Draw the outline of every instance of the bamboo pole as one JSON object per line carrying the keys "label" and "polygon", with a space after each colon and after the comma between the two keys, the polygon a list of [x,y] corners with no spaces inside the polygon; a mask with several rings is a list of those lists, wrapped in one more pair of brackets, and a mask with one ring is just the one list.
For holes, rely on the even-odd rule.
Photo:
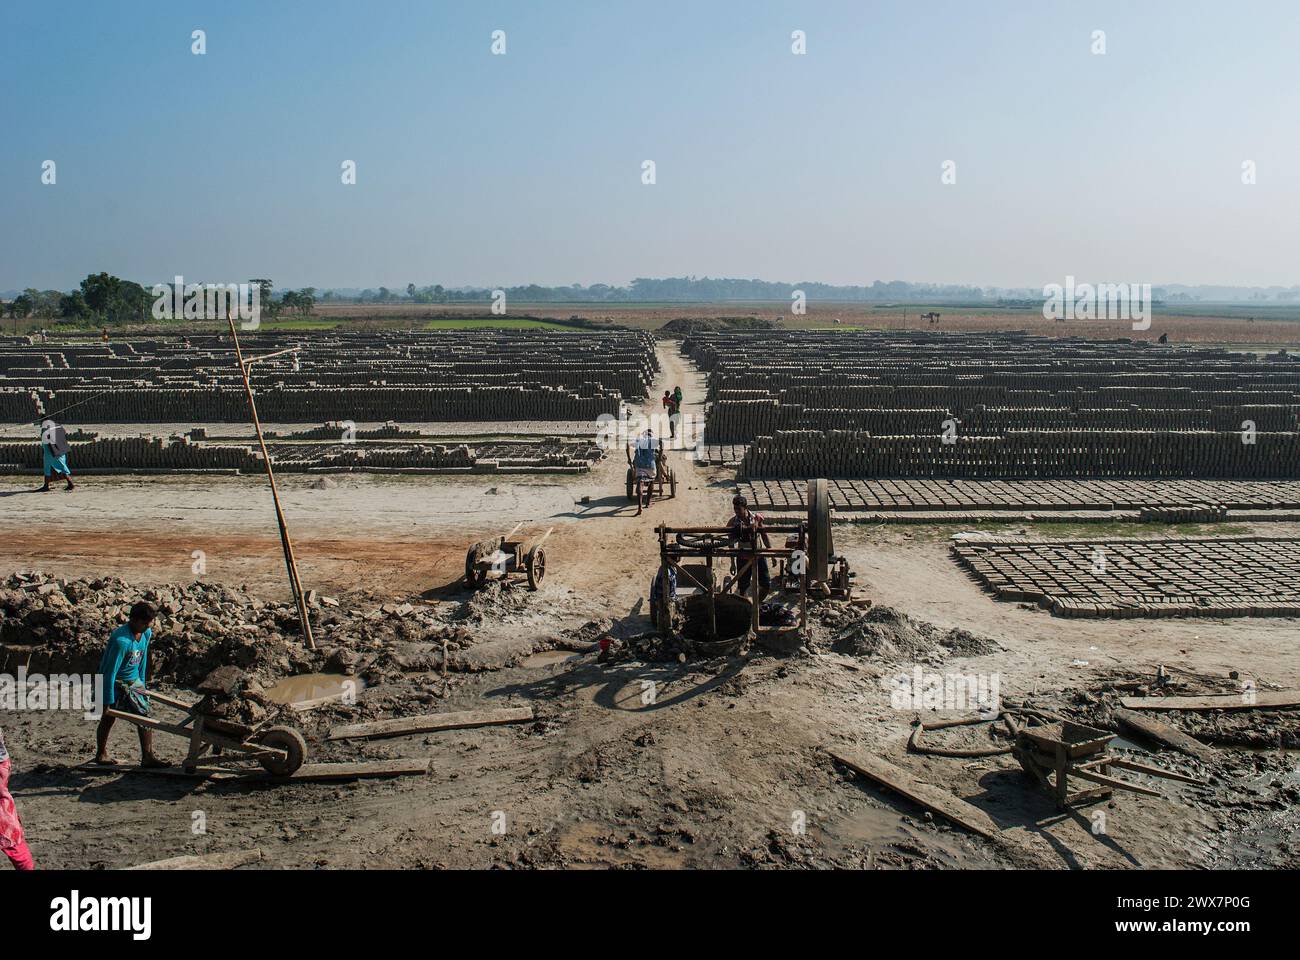
{"label": "bamboo pole", "polygon": [[302,633],[309,648],[316,649],[305,598],[299,578],[293,549],[280,502],[270,456],[266,447],[247,368],[254,360],[245,362],[232,315],[228,315],[228,322],[245,388],[254,427],[263,458],[275,508],[276,516],[290,585],[299,614]]}

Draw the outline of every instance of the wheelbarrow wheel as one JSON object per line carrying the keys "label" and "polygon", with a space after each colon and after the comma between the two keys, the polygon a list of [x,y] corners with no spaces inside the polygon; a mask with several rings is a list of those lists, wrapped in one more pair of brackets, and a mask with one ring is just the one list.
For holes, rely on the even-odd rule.
{"label": "wheelbarrow wheel", "polygon": [[638,499],[636,477],[634,468],[629,467],[626,474],[626,497],[629,502]]}
{"label": "wheelbarrow wheel", "polygon": [[530,551],[527,557],[526,564],[529,588],[534,591],[538,589],[545,575],[546,561],[544,549],[540,547]]}
{"label": "wheelbarrow wheel", "polygon": [[292,727],[277,725],[268,728],[257,735],[256,742],[262,746],[285,751],[286,757],[282,760],[277,758],[264,756],[258,759],[264,769],[276,776],[289,776],[301,767],[306,757],[307,747],[305,740],[300,732]]}

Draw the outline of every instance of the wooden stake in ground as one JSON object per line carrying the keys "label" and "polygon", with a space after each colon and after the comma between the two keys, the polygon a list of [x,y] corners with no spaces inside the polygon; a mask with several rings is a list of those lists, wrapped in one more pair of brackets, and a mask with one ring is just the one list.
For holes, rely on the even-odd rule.
{"label": "wooden stake in ground", "polygon": [[304,594],[299,578],[292,546],[279,498],[270,456],[265,444],[249,376],[249,366],[257,361],[286,353],[293,350],[278,351],[263,357],[244,360],[239,342],[233,314],[228,314],[228,322],[249,405],[252,420],[263,459],[273,498],[280,536],[292,593],[298,610],[303,637],[310,649],[316,650]]}

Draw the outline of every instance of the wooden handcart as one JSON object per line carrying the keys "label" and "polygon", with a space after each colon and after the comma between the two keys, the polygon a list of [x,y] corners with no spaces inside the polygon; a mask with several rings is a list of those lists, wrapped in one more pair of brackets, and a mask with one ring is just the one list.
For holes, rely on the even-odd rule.
{"label": "wooden handcart", "polygon": [[630,443],[625,449],[628,465],[626,475],[626,495],[628,500],[636,503],[638,517],[649,506],[654,497],[675,498],[677,486],[675,471],[667,466],[667,456],[661,440],[659,444],[656,453],[656,463],[655,476],[651,478],[638,477],[633,461],[633,447]]}
{"label": "wooden handcart", "polygon": [[502,578],[512,575],[526,575],[530,589],[537,590],[546,574],[546,555],[543,545],[553,531],[553,527],[539,535],[524,539],[512,539],[523,525],[522,521],[504,535],[480,540],[468,547],[465,563],[465,582],[468,587],[476,589],[484,585],[490,577]]}

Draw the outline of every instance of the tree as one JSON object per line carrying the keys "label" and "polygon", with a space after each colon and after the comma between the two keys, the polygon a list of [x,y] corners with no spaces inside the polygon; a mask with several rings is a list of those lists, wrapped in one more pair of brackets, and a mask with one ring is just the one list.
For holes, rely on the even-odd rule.
{"label": "tree", "polygon": [[10,311],[12,317],[19,318],[26,318],[32,311],[33,307],[33,303],[29,295],[25,293],[18,296],[10,305]]}
{"label": "tree", "polygon": [[298,302],[298,309],[301,315],[306,316],[310,315],[316,303],[316,288],[312,287],[307,287],[299,291],[297,296]]}
{"label": "tree", "polygon": [[104,272],[99,274],[89,275],[80,283],[81,292],[88,307],[96,316],[103,317],[108,316],[118,295],[118,289],[122,281]]}
{"label": "tree", "polygon": [[146,321],[151,317],[152,296],[141,285],[132,281],[119,281],[117,295],[112,312],[113,318],[119,322]]}
{"label": "tree", "polygon": [[265,315],[269,319],[273,319],[278,316],[280,309],[280,304],[273,299],[273,285],[270,279],[259,278],[261,279],[251,279],[247,282],[258,287],[260,313]]}
{"label": "tree", "polygon": [[415,300],[416,289],[417,289],[414,283],[408,283],[406,290],[407,295],[408,299]]}
{"label": "tree", "polygon": [[90,316],[90,310],[82,293],[78,290],[61,296],[59,306],[59,315],[66,319],[80,319]]}

